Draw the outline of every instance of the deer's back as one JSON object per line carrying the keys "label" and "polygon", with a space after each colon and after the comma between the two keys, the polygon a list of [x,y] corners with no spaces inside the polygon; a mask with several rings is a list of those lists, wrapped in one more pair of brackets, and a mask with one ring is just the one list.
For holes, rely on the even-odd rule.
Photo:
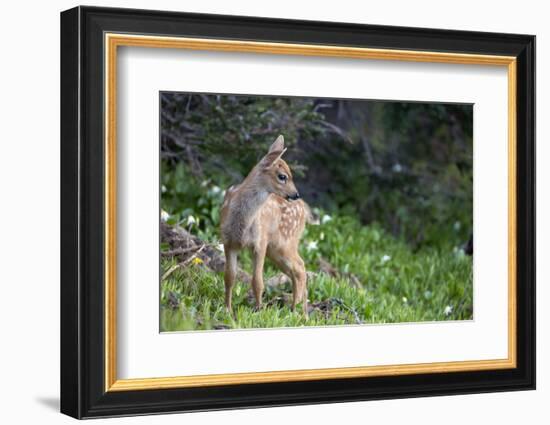
{"label": "deer's back", "polygon": [[248,215],[239,206],[237,194],[238,188],[234,188],[226,194],[221,212],[221,230],[222,242],[227,245],[234,246],[239,248],[252,247],[261,242],[265,243],[272,248],[282,247],[290,245],[297,245],[310,215],[309,208],[305,202],[301,200],[289,201],[275,194],[270,194],[252,218],[247,222],[243,219]]}
{"label": "deer's back", "polygon": [[302,235],[309,213],[309,209],[306,203],[300,199],[300,200],[289,201],[279,196],[271,194],[261,210],[261,216],[260,220],[272,224],[267,230],[270,243],[276,242],[278,238],[284,241],[293,240],[298,241]]}

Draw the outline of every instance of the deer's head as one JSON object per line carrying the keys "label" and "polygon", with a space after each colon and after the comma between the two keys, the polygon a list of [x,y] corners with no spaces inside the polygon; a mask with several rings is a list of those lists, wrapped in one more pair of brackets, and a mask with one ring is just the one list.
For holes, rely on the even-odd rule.
{"label": "deer's head", "polygon": [[288,200],[296,200],[300,198],[299,193],[294,185],[292,173],[287,163],[281,158],[287,149],[284,146],[284,139],[281,134],[272,144],[268,152],[260,161],[253,172],[255,175],[256,184],[260,185],[267,192],[276,194]]}

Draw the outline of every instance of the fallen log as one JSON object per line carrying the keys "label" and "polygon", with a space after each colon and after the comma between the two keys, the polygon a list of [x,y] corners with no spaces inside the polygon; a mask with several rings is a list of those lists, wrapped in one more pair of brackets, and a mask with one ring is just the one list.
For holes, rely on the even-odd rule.
{"label": "fallen log", "polygon": [[[174,257],[178,259],[180,266],[184,266],[190,263],[189,257],[200,258],[203,266],[208,268],[215,272],[223,272],[225,267],[225,257],[222,252],[218,247],[208,243],[181,227],[176,225],[173,226],[161,221],[160,230],[161,242],[168,244],[171,249],[160,252],[163,257]],[[237,272],[237,280],[244,283],[249,283],[252,277],[245,271],[239,268]]]}

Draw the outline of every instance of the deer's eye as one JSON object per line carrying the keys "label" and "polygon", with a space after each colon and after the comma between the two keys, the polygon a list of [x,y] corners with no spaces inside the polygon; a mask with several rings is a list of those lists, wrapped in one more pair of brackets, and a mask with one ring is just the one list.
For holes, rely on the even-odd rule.
{"label": "deer's eye", "polygon": [[284,184],[287,180],[287,176],[284,174],[278,174],[278,177],[279,181],[283,182]]}

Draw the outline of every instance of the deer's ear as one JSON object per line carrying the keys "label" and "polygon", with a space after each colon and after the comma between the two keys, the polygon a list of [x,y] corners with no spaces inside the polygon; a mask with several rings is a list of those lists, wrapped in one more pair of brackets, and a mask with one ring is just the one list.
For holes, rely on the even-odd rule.
{"label": "deer's ear", "polygon": [[263,157],[260,163],[261,163],[262,167],[267,169],[274,165],[282,156],[286,151],[288,149],[284,148],[283,150],[279,151],[270,151],[267,155]]}
{"label": "deer's ear", "polygon": [[283,135],[279,135],[275,141],[273,143],[269,149],[268,153],[270,154],[274,152],[280,152],[284,151],[284,139]]}

